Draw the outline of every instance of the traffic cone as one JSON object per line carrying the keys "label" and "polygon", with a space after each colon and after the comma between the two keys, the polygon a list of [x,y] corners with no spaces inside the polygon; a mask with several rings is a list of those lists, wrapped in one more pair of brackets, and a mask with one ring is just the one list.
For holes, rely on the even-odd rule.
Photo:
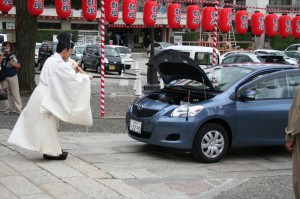
{"label": "traffic cone", "polygon": [[119,86],[128,86],[128,79],[125,79],[124,76],[124,72],[123,70],[120,77],[122,77],[120,79]]}

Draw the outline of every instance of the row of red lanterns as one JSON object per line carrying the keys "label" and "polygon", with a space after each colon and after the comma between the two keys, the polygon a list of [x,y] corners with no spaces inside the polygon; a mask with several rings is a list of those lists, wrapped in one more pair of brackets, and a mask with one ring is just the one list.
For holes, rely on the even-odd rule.
{"label": "row of red lanterns", "polygon": [[[262,35],[265,31],[267,36],[272,37],[279,33],[281,37],[288,37],[291,33],[296,38],[300,38],[300,16],[298,15],[292,19],[289,15],[284,14],[278,18],[276,14],[272,13],[268,14],[265,19],[263,13],[256,11],[251,17],[252,33],[256,36]],[[137,0],[124,0],[122,9],[123,11],[122,19],[126,25],[131,25],[136,21],[137,4]],[[150,0],[144,4],[143,21],[146,26],[155,26],[158,10],[158,2]],[[189,5],[187,9],[187,27],[192,30],[195,30],[200,27],[201,20],[200,7],[197,5]],[[167,10],[168,18],[168,24],[170,28],[179,28],[181,19],[181,5],[177,3],[170,3]],[[205,31],[212,31],[215,26],[215,16],[217,11],[215,7],[204,7],[202,13],[202,26]],[[106,0],[105,5],[105,20],[112,24],[118,20],[119,10],[119,0]],[[232,17],[233,13],[231,8],[224,8],[220,10],[218,23],[219,27],[222,32],[229,32],[232,27]],[[245,34],[248,30],[248,12],[244,10],[240,10],[235,14],[236,32],[240,34]],[[82,7],[83,17],[88,20],[95,20],[97,12],[97,0],[82,0]],[[56,10],[58,15],[61,19],[65,19],[69,17],[71,12],[71,0],[55,0]],[[38,16],[42,14],[44,7],[44,0],[27,0],[28,8],[29,13],[34,16]],[[13,6],[13,0],[0,0],[0,9],[3,13],[7,13]]]}

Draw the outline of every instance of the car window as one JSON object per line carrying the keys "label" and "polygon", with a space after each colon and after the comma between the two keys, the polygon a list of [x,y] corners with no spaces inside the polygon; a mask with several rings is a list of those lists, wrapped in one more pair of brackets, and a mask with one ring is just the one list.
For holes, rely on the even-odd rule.
{"label": "car window", "polygon": [[214,87],[219,91],[224,91],[230,87],[232,85],[243,77],[250,73],[252,70],[253,69],[249,69],[237,67],[220,67],[222,68],[215,67],[207,73],[208,78],[210,79]]}
{"label": "car window", "polygon": [[236,56],[229,56],[231,57],[226,57],[228,58],[223,59],[222,64],[228,64],[233,63]]}
{"label": "car window", "polygon": [[92,54],[96,55],[98,52],[96,47],[93,47],[92,50]]}
{"label": "car window", "polygon": [[250,90],[255,91],[255,100],[261,100],[282,99],[286,99],[293,98],[296,90],[297,86],[300,85],[300,75],[299,73],[293,74],[294,73],[291,73],[287,74],[282,74],[279,76],[274,75],[272,78],[263,79],[258,81],[253,85],[242,90]]}
{"label": "car window", "polygon": [[119,57],[119,55],[117,51],[113,48],[106,48],[104,49],[105,51],[105,57]]}
{"label": "car window", "polygon": [[249,56],[245,55],[238,55],[235,61],[233,62],[240,63],[249,62],[253,62],[251,58]]}
{"label": "car window", "polygon": [[[196,52],[195,55],[194,60],[200,65],[212,65],[212,57],[213,59],[212,55],[213,57],[212,53],[202,52]],[[218,60],[217,61],[218,63]]]}
{"label": "car window", "polygon": [[299,45],[293,45],[291,46],[286,49],[287,51],[298,50]]}
{"label": "car window", "polygon": [[131,53],[129,49],[130,48],[122,47],[117,47],[115,48],[118,53],[129,54]]}
{"label": "car window", "polygon": [[86,53],[92,54],[93,52],[93,48],[91,47],[86,47]]}
{"label": "car window", "polygon": [[85,47],[76,47],[75,50],[75,54],[83,54],[84,48]]}

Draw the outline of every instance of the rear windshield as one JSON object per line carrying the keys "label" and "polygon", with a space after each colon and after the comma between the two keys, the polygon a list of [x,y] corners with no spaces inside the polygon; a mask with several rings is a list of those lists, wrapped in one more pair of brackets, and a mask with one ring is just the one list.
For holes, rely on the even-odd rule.
{"label": "rear windshield", "polygon": [[275,56],[258,56],[258,58],[261,62],[266,63],[273,63],[286,64],[286,62],[283,58],[282,56],[277,56],[279,57]]}
{"label": "rear windshield", "polygon": [[[212,65],[213,55],[213,53],[203,52],[196,52],[195,55],[194,59],[196,62],[197,63],[200,65]],[[218,64],[218,59],[217,62]]]}

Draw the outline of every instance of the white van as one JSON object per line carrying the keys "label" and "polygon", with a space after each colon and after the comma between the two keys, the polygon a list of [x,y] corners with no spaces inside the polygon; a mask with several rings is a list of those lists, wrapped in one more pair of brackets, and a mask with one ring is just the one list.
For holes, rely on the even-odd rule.
{"label": "white van", "polygon": [[[213,55],[213,49],[212,47],[194,46],[170,46],[166,48],[163,50],[171,49],[179,51],[185,54],[198,63],[200,67],[204,69],[205,68],[212,67]],[[217,55],[217,64],[221,63],[220,62],[220,53],[217,49],[216,51]]]}

